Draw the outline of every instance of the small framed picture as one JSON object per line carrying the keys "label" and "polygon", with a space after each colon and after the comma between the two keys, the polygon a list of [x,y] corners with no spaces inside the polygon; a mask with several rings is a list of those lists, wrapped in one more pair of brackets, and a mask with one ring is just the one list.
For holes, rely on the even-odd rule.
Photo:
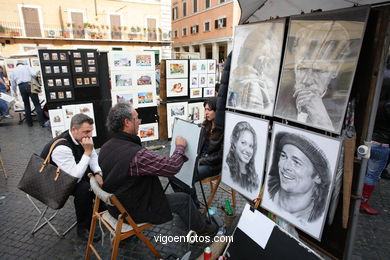
{"label": "small framed picture", "polygon": [[96,67],[94,66],[89,66],[88,68],[88,72],[92,72],[92,73],[96,72]]}
{"label": "small framed picture", "polygon": [[202,88],[192,88],[194,89],[190,89],[190,98],[201,98],[202,96]]}
{"label": "small framed picture", "polygon": [[190,88],[198,88],[199,86],[199,81],[198,74],[192,74],[190,77]]}
{"label": "small framed picture", "polygon": [[68,66],[61,66],[62,73],[68,73]]}
{"label": "small framed picture", "polygon": [[199,87],[206,88],[208,85],[207,78],[207,74],[199,74],[199,78],[198,85]]}
{"label": "small framed picture", "polygon": [[59,66],[53,66],[53,73],[60,73],[60,69]]}
{"label": "small framed picture", "polygon": [[50,54],[48,53],[44,53],[42,54],[43,56],[43,60],[49,61],[50,59]]}
{"label": "small framed picture", "polygon": [[97,84],[97,80],[96,77],[91,77],[91,84]]}
{"label": "small framed picture", "polygon": [[54,100],[57,99],[56,92],[50,92],[50,99]]}
{"label": "small framed picture", "polygon": [[67,60],[67,58],[66,53],[60,53],[60,60]]}
{"label": "small framed picture", "polygon": [[55,82],[56,86],[62,86],[62,80],[60,79],[55,79]]}
{"label": "small framed picture", "polygon": [[69,86],[70,84],[69,78],[64,78],[63,80],[64,86]]}
{"label": "small framed picture", "polygon": [[90,79],[88,78],[84,78],[84,83],[85,85],[89,85],[90,83]]}
{"label": "small framed picture", "polygon": [[58,54],[56,53],[52,53],[52,60],[58,60]]}
{"label": "small framed picture", "polygon": [[87,61],[88,65],[95,65],[95,60],[93,59],[88,59]]}
{"label": "small framed picture", "polygon": [[208,87],[210,88],[215,87],[215,74],[208,74],[208,81],[207,79],[208,83]]}
{"label": "small framed picture", "polygon": [[47,74],[51,74],[52,73],[51,66],[45,66],[45,73]]}
{"label": "small framed picture", "polygon": [[65,95],[67,99],[71,99],[72,97],[72,91],[67,91],[66,90]]}
{"label": "small framed picture", "polygon": [[73,57],[76,58],[81,58],[81,53],[79,52],[73,52]]}
{"label": "small framed picture", "polygon": [[211,97],[215,96],[215,88],[204,88],[203,97]]}
{"label": "small framed picture", "polygon": [[95,57],[94,52],[87,52],[87,58],[94,58]]}
{"label": "small framed picture", "polygon": [[81,78],[76,78],[76,84],[79,86],[83,85],[83,79]]}
{"label": "small framed picture", "polygon": [[80,59],[75,59],[74,61],[74,65],[77,66],[81,66],[82,64],[82,60]]}
{"label": "small framed picture", "polygon": [[59,91],[61,92],[57,92],[58,98],[59,99],[64,99],[65,97],[65,96],[63,91]]}
{"label": "small framed picture", "polygon": [[54,86],[54,82],[53,79],[49,79],[47,80],[47,84],[49,87],[53,87]]}
{"label": "small framed picture", "polygon": [[82,73],[83,72],[83,68],[81,67],[75,67],[75,72],[78,73]]}

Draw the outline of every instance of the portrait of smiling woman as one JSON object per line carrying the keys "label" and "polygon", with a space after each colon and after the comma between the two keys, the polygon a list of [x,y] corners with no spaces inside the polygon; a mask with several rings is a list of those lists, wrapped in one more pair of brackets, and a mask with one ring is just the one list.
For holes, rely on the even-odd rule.
{"label": "portrait of smiling woman", "polygon": [[223,165],[222,181],[250,199],[255,199],[259,194],[263,170],[265,154],[265,150],[268,132],[268,121],[262,120],[248,116],[227,112],[226,115],[226,122],[229,122],[225,128],[224,154]]}
{"label": "portrait of smiling woman", "polygon": [[337,164],[338,154],[340,144],[338,140],[317,134],[307,132],[291,127],[276,123],[273,130],[274,134],[271,149],[271,156],[266,181],[264,194],[262,203],[262,207],[267,209],[317,238],[320,236],[328,207],[329,203],[332,183],[334,172]]}

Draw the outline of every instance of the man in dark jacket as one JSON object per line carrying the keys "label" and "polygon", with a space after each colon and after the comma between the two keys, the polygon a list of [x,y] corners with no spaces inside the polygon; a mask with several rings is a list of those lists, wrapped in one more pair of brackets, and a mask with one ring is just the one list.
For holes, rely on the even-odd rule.
{"label": "man in dark jacket", "polygon": [[[104,174],[103,176],[104,180],[103,189],[108,192],[115,194],[130,214],[136,223],[148,222],[154,224],[162,224],[172,219],[172,212],[177,213],[189,228],[201,235],[211,235],[216,233],[217,229],[216,225],[212,224],[207,224],[204,218],[200,214],[189,195],[182,193],[175,193],[165,195],[158,176],[167,177],[172,176],[178,173],[183,164],[188,159],[185,155],[186,141],[183,137],[176,137],[176,149],[170,157],[162,157],[142,147],[140,139],[137,135],[139,126],[141,122],[135,109],[128,104],[123,103],[119,103],[110,110],[107,121],[107,126],[113,133],[112,138],[103,145],[100,151],[98,160]],[[115,208],[109,207],[110,214],[117,218],[119,213]]]}

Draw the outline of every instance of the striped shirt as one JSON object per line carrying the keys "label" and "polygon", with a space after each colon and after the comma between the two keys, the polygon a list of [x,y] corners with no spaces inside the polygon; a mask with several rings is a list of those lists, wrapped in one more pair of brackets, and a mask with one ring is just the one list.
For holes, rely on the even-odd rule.
{"label": "striped shirt", "polygon": [[180,170],[185,161],[189,160],[185,155],[185,146],[176,146],[174,153],[169,157],[161,156],[144,148],[143,148],[138,151],[130,164],[130,168],[129,173],[130,176],[148,176],[146,175],[169,177],[177,174]]}

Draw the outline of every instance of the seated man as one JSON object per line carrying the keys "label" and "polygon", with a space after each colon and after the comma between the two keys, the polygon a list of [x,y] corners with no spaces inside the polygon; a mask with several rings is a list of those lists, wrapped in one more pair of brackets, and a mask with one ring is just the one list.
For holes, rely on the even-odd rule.
{"label": "seated man", "polygon": [[[103,179],[104,179],[103,189],[110,193],[114,193],[132,217],[136,223],[148,222],[154,224],[162,224],[172,219],[172,212],[177,213],[186,225],[200,235],[212,235],[216,233],[218,227],[214,224],[207,224],[205,220],[200,214],[191,198],[185,193],[164,194],[163,189],[158,176],[170,177],[178,173],[183,164],[188,159],[185,155],[186,140],[181,137],[176,137],[176,149],[171,157],[163,157],[142,148],[140,139],[137,135],[139,126],[141,121],[138,117],[137,111],[128,104],[123,103],[119,103],[110,110],[107,121],[107,125],[113,133],[112,138],[103,145],[99,154],[99,163],[104,173]],[[115,208],[109,207],[110,214],[117,218],[119,213]],[[189,213],[191,221],[189,224]]]}
{"label": "seated man", "polygon": [[[71,118],[70,130],[65,131],[60,135],[49,142],[44,148],[41,154],[42,159],[46,157],[53,142],[61,137],[67,139],[58,143],[53,150],[51,157],[51,162],[65,172],[79,179],[74,192],[74,200],[77,222],[77,233],[80,238],[86,241],[88,240],[90,224],[92,216],[94,193],[90,189],[89,179],[86,175],[90,172],[96,173],[96,178],[99,184],[102,185],[101,169],[98,164],[98,158],[94,148],[92,137],[93,126],[94,120],[85,114],[76,114]],[[100,240],[100,232],[95,233],[94,241]]]}

